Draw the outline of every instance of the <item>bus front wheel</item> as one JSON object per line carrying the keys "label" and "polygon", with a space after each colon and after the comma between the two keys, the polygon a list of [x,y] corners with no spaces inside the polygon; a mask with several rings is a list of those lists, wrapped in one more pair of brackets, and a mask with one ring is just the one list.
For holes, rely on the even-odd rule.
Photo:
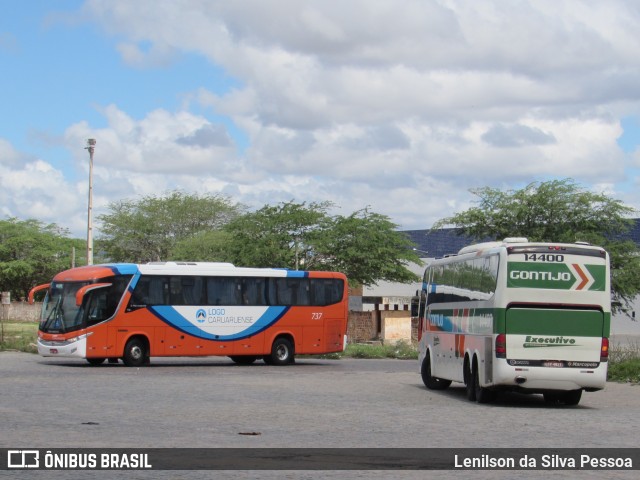
{"label": "bus front wheel", "polygon": [[423,382],[427,388],[434,390],[444,390],[450,386],[451,382],[450,380],[441,379],[433,376],[431,374],[430,358],[428,352],[422,364],[421,373]]}
{"label": "bus front wheel", "polygon": [[141,338],[134,338],[129,340],[125,346],[123,357],[123,361],[126,366],[133,367],[139,367],[143,365],[147,362],[148,351],[146,343]]}

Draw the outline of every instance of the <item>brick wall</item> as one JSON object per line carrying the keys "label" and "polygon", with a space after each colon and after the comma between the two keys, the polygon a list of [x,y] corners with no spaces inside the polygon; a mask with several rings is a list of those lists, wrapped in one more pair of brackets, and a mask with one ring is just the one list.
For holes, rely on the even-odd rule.
{"label": "brick wall", "polygon": [[351,343],[365,342],[377,339],[378,335],[378,331],[377,312],[373,311],[350,311],[348,316],[347,331],[348,342]]}
{"label": "brick wall", "polygon": [[[355,343],[366,342],[375,340],[379,340],[380,334],[380,319],[382,315],[397,316],[403,312],[383,311],[350,311],[348,318],[347,333],[349,343]],[[417,318],[411,318],[411,341],[415,343],[417,339],[418,323]]]}

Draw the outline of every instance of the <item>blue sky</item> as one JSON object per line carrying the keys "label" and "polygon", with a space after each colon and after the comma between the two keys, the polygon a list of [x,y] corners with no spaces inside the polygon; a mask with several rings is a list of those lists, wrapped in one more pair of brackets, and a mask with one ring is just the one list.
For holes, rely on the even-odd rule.
{"label": "blue sky", "polygon": [[403,229],[428,228],[437,220],[470,206],[474,199],[468,189],[487,185],[515,189],[534,181],[571,177],[588,189],[609,194],[640,209],[640,56],[640,7],[634,2],[523,1],[517,3],[412,0],[296,1],[106,0],[16,1],[0,0],[0,98],[4,115],[0,123],[0,215],[58,223],[80,238],[85,234],[88,172],[87,138],[96,138],[94,204],[96,216],[105,211],[109,203],[178,189],[194,193],[221,193],[252,208],[282,201],[333,201],[338,213],[347,214],[365,207],[387,215]]}

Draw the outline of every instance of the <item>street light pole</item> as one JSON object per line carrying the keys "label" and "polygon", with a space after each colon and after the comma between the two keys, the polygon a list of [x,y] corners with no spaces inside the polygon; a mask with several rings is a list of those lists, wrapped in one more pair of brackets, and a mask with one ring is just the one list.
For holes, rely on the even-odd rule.
{"label": "street light pole", "polygon": [[93,241],[92,208],[93,186],[93,157],[96,143],[96,139],[87,139],[87,147],[85,147],[89,152],[90,161],[89,170],[88,208],[87,235],[87,265],[93,265]]}

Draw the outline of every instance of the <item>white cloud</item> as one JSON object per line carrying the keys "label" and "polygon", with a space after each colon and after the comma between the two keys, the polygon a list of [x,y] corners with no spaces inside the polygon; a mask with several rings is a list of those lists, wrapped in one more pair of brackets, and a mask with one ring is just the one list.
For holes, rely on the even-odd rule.
{"label": "white cloud", "polygon": [[[164,0],[87,0],[82,13],[115,38],[114,45],[126,64],[141,68],[166,67],[183,53],[202,55],[236,81],[232,89],[220,90],[210,78],[201,78],[201,87],[185,94],[187,99],[179,112],[158,108],[134,119],[128,105],[108,105],[101,111],[107,125],[96,129],[84,120],[66,128],[63,140],[86,170],[86,154],[75,147],[91,137],[96,138],[96,188],[104,205],[108,200],[160,192],[171,188],[229,192],[236,200],[254,206],[286,200],[333,201],[349,213],[368,205],[407,228],[429,227],[432,222],[470,204],[469,188],[486,185],[511,187],[546,178],[571,177],[587,184],[617,184],[634,161],[617,147],[621,116],[632,114],[640,107],[640,38],[637,34],[640,9],[629,1],[590,2],[543,0],[517,2],[445,0],[262,1]],[[15,169],[16,153],[0,144],[0,163]],[[227,128],[231,123],[246,136],[246,145],[238,145],[238,136]],[[197,108],[214,118],[226,117],[227,123],[212,121]],[[629,195],[626,200],[640,204],[640,198]]]}
{"label": "white cloud", "polygon": [[[73,219],[80,213],[76,206],[80,201],[80,197],[76,194],[72,184],[65,179],[63,173],[45,161],[38,159],[19,166],[7,166],[0,164],[0,202],[2,215],[6,217],[31,218],[47,223],[57,223],[62,226],[70,229],[75,227]],[[84,203],[86,210],[86,199]]]}

